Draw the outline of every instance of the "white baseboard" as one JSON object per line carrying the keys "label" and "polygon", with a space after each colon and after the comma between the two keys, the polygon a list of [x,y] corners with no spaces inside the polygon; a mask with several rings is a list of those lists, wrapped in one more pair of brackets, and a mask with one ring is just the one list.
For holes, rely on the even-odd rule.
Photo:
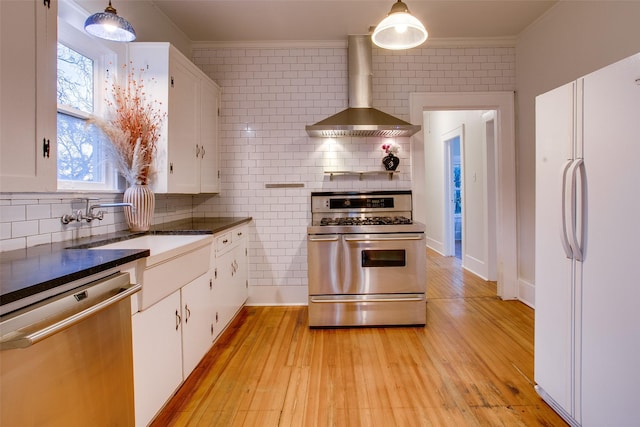
{"label": "white baseboard", "polygon": [[439,254],[443,256],[444,256],[444,247],[443,242],[438,241],[431,238],[427,236],[426,239],[426,246],[431,249],[435,251]]}
{"label": "white baseboard", "polygon": [[486,281],[488,280],[487,267],[486,263],[482,260],[480,260],[471,256],[463,254],[463,261],[462,265],[464,269],[472,273]]}
{"label": "white baseboard", "polygon": [[535,309],[535,285],[522,279],[518,279],[518,299],[530,307]]}
{"label": "white baseboard", "polygon": [[308,286],[250,286],[246,305],[251,306],[257,306],[308,305]]}

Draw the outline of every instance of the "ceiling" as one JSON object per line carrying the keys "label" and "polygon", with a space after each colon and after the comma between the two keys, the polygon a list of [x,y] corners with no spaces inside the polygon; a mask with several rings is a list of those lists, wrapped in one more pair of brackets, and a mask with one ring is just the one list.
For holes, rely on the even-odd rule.
{"label": "ceiling", "polygon": [[[367,34],[388,12],[395,0],[178,0],[111,0],[120,15],[130,20],[134,27],[144,19],[140,14],[142,4],[164,14],[193,42],[301,41],[322,41],[345,40],[347,34]],[[427,29],[431,39],[507,38],[515,37],[557,2],[542,0],[405,0],[410,12],[421,20]],[[79,0],[89,10],[101,9],[107,1]]]}

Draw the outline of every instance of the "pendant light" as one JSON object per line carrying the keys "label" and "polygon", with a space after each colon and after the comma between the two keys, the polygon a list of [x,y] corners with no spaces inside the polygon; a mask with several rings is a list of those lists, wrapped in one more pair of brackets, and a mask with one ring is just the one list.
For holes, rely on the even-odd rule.
{"label": "pendant light", "polygon": [[125,19],[117,15],[116,9],[112,7],[111,0],[104,12],[95,13],[87,18],[84,25],[85,31],[90,34],[103,39],[121,42],[130,42],[136,39],[136,34],[131,24]]}
{"label": "pendant light", "polygon": [[428,34],[423,24],[415,17],[411,15],[405,3],[400,0],[398,0],[392,7],[388,15],[378,24],[373,33],[372,38],[373,43],[382,48],[396,50],[409,49],[418,46],[426,41]]}

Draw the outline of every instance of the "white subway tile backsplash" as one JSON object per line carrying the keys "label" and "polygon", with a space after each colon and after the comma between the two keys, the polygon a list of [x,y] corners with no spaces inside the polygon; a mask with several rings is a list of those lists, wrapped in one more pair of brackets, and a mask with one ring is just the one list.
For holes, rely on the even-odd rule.
{"label": "white subway tile backsplash", "polygon": [[0,222],[9,222],[22,221],[26,220],[26,207],[23,205],[17,204],[19,205],[6,205],[0,206]]}
{"label": "white subway tile backsplash", "polygon": [[51,217],[51,205],[47,204],[37,204],[33,205],[28,205],[26,213],[27,217],[25,218],[28,220],[43,219]]}
{"label": "white subway tile backsplash", "polygon": [[37,220],[32,221],[21,221],[12,223],[12,228],[11,232],[12,238],[16,238],[37,235],[39,229]]}

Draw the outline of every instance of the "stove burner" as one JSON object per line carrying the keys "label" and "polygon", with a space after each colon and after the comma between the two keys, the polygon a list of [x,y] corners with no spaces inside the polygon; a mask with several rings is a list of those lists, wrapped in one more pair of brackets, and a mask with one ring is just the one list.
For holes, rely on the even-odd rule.
{"label": "stove burner", "polygon": [[401,216],[396,216],[394,217],[349,217],[327,218],[322,218],[320,222],[320,226],[353,226],[376,225],[389,225],[408,224],[412,224],[411,219]]}

